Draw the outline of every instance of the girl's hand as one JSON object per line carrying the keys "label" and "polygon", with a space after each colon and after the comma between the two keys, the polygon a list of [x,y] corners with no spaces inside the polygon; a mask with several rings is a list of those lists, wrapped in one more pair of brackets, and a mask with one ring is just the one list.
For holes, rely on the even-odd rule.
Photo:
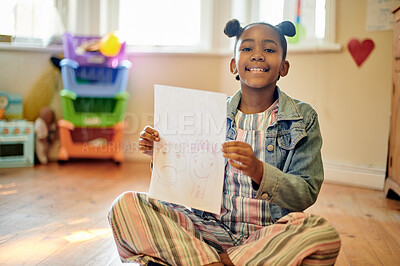
{"label": "girl's hand", "polygon": [[142,153],[151,156],[153,155],[153,149],[154,141],[158,142],[160,141],[159,132],[150,126],[146,126],[140,134],[139,143],[139,148]]}
{"label": "girl's hand", "polygon": [[249,176],[252,180],[260,185],[263,174],[263,162],[256,158],[253,151],[251,146],[247,143],[239,141],[231,141],[225,142],[222,146],[223,156],[228,159],[228,162],[235,168],[242,171],[244,174]]}

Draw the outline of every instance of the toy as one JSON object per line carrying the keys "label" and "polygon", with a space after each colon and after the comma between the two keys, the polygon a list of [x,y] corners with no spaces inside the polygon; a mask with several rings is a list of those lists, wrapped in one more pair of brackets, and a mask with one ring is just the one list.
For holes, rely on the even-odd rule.
{"label": "toy", "polygon": [[34,127],[33,122],[29,122],[22,120],[14,120],[10,121],[2,120],[0,122],[0,168],[23,167],[30,167],[34,165]]}
{"label": "toy", "polygon": [[55,115],[53,110],[47,107],[43,107],[40,111],[39,119],[37,118],[34,124],[34,128],[36,140],[36,154],[38,159],[41,164],[47,164],[48,160],[48,154],[50,146],[53,142],[55,138],[55,134],[57,129],[57,125],[55,121]]}
{"label": "toy", "polygon": [[14,93],[4,92],[0,92],[0,119],[2,119],[10,121],[15,120],[19,120],[23,119],[23,113],[22,96],[18,94]]}
{"label": "toy", "polygon": [[40,111],[43,107],[47,106],[51,103],[59,82],[60,76],[60,69],[59,65],[60,59],[56,57],[51,57],[51,63],[48,67],[40,76],[33,85],[28,94],[24,99],[23,106],[23,117],[30,121],[35,121],[39,116]]}
{"label": "toy", "polygon": [[99,52],[104,56],[109,57],[113,57],[117,56],[120,52],[122,44],[116,32],[112,32],[99,39],[89,39],[85,41],[82,42],[77,48],[76,52],[81,55],[83,55],[85,51],[86,52]]}
{"label": "toy", "polygon": [[290,37],[288,37],[288,42],[293,44],[297,44],[300,41],[306,37],[306,29],[302,23],[301,25],[301,0],[297,0],[296,20],[295,27],[296,33],[294,36]]}
{"label": "toy", "polygon": [[7,95],[0,95],[0,120],[3,119],[5,111],[6,107],[7,108],[9,100],[8,99]]}
{"label": "toy", "polygon": [[[118,53],[111,56],[106,56],[100,52],[100,46],[102,37],[96,36],[85,36],[73,35],[69,33],[65,33],[63,39],[63,45],[64,57],[68,59],[72,59],[78,62],[79,66],[100,66],[116,68],[123,59],[124,61],[125,53],[126,42],[119,40],[119,44],[120,42]],[[103,45],[105,48],[105,53],[110,52],[110,51],[115,52],[110,46],[112,41],[110,38],[110,42],[106,43],[109,45],[107,46],[105,41]]]}
{"label": "toy", "polygon": [[121,47],[121,43],[120,39],[115,32],[108,34],[102,38],[101,37],[100,44],[100,52],[105,56],[109,57],[113,57],[117,55],[120,51]]}

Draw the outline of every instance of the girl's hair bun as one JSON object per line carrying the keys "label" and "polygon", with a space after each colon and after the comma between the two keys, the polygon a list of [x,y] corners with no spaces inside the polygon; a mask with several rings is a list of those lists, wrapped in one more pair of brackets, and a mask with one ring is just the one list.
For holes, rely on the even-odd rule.
{"label": "girl's hair bun", "polygon": [[224,33],[229,37],[233,37],[236,36],[241,33],[243,29],[242,28],[240,25],[239,21],[237,19],[233,19],[229,21],[228,21],[224,29]]}
{"label": "girl's hair bun", "polygon": [[284,21],[279,24],[275,26],[285,35],[289,37],[293,37],[296,33],[296,31],[295,27],[293,23],[289,21]]}

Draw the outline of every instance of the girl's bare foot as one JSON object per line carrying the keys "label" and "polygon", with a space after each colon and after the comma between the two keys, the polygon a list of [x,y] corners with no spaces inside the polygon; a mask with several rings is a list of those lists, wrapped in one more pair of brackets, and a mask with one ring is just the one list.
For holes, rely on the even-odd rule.
{"label": "girl's bare foot", "polygon": [[223,265],[230,266],[234,266],[233,262],[230,259],[227,253],[220,253],[219,255],[223,264]]}

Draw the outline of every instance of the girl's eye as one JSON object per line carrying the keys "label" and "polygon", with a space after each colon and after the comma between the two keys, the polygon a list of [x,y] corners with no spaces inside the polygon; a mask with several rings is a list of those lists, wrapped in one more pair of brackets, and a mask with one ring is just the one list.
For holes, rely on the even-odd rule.
{"label": "girl's eye", "polygon": [[274,53],[275,51],[275,50],[267,48],[267,49],[264,50],[269,53]]}
{"label": "girl's eye", "polygon": [[243,48],[240,50],[247,52],[253,50],[251,48],[247,47]]}

